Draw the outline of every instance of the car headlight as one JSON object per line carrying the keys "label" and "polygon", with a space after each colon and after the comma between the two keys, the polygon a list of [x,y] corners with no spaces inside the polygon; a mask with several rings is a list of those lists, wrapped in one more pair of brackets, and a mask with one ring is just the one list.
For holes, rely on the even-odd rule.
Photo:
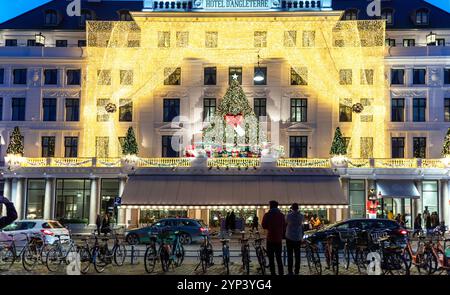
{"label": "car headlight", "polygon": [[308,234],[304,234],[303,237],[303,239],[306,239],[310,237],[310,235]]}

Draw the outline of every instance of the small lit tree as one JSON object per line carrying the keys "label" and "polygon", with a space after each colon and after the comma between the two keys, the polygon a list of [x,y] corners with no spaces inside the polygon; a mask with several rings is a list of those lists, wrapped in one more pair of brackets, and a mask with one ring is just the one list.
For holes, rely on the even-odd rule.
{"label": "small lit tree", "polygon": [[441,154],[443,158],[449,158],[450,156],[450,128],[448,128],[446,135],[444,139],[443,146]]}
{"label": "small lit tree", "polygon": [[18,126],[16,126],[10,136],[10,140],[6,153],[9,155],[23,156],[24,148],[22,135],[21,134]]}
{"label": "small lit tree", "polygon": [[122,147],[122,153],[124,156],[131,155],[137,155],[139,150],[138,145],[133,128],[129,127],[124,141]]}
{"label": "small lit tree", "polygon": [[342,136],[341,130],[338,126],[335,131],[334,137],[332,143],[330,151],[330,155],[333,156],[345,156],[347,153],[347,147],[344,139]]}

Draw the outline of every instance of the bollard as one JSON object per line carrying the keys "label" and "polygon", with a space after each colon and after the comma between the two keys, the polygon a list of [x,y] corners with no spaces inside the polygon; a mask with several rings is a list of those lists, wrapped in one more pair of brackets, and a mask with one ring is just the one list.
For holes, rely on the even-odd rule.
{"label": "bollard", "polygon": [[[137,261],[135,264],[136,254],[135,245],[131,245],[131,265],[139,264],[138,263]],[[138,254],[137,256],[139,256]]]}

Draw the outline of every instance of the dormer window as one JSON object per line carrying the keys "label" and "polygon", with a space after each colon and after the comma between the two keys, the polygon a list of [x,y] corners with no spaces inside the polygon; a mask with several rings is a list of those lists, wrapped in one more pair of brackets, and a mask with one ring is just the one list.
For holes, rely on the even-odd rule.
{"label": "dormer window", "polygon": [[420,9],[416,11],[415,17],[415,21],[416,25],[427,25],[429,22],[429,11],[426,9]]}
{"label": "dormer window", "polygon": [[120,21],[132,21],[132,17],[129,11],[125,10],[121,10],[123,11],[119,11],[119,17]]}
{"label": "dormer window", "polygon": [[381,18],[385,20],[387,25],[392,25],[393,23],[393,10],[391,9],[383,9],[381,12]]}
{"label": "dormer window", "polygon": [[45,25],[57,25],[58,23],[58,15],[56,11],[54,10],[47,10],[45,13]]}
{"label": "dormer window", "polygon": [[343,16],[343,20],[357,20],[357,16],[358,12],[356,9],[350,9],[345,11]]}
{"label": "dormer window", "polygon": [[85,26],[86,25],[86,21],[92,20],[94,19],[93,12],[89,10],[82,10],[81,13],[80,20],[80,24],[81,26]]}

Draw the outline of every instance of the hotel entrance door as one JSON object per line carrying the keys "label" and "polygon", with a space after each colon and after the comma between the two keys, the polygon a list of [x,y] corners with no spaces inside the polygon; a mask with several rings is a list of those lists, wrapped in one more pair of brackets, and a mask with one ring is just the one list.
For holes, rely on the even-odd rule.
{"label": "hotel entrance door", "polygon": [[382,207],[383,217],[387,219],[389,211],[392,211],[394,218],[399,214],[404,215],[406,223],[405,226],[408,228],[412,228],[413,224],[412,220],[412,200],[414,199],[408,198],[382,198]]}

